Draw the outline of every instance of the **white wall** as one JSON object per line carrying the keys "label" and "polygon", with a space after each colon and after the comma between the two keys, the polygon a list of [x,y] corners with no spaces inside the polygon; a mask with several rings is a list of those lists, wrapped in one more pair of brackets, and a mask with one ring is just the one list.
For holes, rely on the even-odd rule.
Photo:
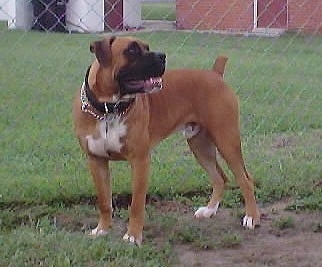
{"label": "white wall", "polygon": [[67,27],[69,31],[88,32],[104,32],[104,1],[94,0],[70,0],[67,5],[66,9],[66,21]]}
{"label": "white wall", "polygon": [[[104,0],[69,0],[66,7],[66,21],[68,31],[89,32],[104,32]],[[33,17],[33,7],[30,0],[0,0],[0,20],[8,21],[8,28],[13,29],[19,28],[20,29],[30,30],[32,25]],[[123,25],[126,27],[136,28],[140,27],[142,23],[141,16],[141,0],[123,0]]]}
{"label": "white wall", "polygon": [[141,14],[141,0],[123,0],[123,23],[124,27],[137,28],[141,26],[142,25]]}
{"label": "white wall", "polygon": [[8,28],[13,29],[17,29],[15,28],[21,29],[30,30],[31,26],[32,26],[33,16],[33,10],[31,2],[26,0],[0,0],[0,20],[3,20],[8,21]]}

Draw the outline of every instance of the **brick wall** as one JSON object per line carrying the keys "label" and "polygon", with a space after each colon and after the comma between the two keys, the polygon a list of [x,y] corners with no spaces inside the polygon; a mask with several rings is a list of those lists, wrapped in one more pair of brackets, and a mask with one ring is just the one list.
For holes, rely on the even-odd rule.
{"label": "brick wall", "polygon": [[[220,30],[243,31],[252,31],[253,27],[253,0],[177,0],[176,3],[177,29],[184,29],[207,30]],[[288,29],[291,30],[307,32],[317,32],[322,33],[322,0],[288,0]]]}
{"label": "brick wall", "polygon": [[248,31],[253,28],[253,0],[176,0],[177,29],[215,30],[227,30],[240,31],[238,30]]}
{"label": "brick wall", "polygon": [[297,30],[305,32],[317,32],[322,33],[322,0],[288,0],[288,30]]}

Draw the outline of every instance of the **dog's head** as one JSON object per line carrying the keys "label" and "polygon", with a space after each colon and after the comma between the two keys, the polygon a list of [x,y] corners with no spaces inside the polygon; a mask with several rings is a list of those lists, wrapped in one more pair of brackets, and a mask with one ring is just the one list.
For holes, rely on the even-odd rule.
{"label": "dog's head", "polygon": [[112,37],[94,42],[90,45],[90,51],[94,53],[103,71],[106,71],[112,75],[112,79],[117,83],[119,92],[115,92],[121,96],[142,93],[149,93],[160,90],[162,87],[162,81],[161,77],[165,71],[166,59],[165,61],[166,55],[158,52],[150,51],[148,44],[147,44],[140,40],[132,37]]}

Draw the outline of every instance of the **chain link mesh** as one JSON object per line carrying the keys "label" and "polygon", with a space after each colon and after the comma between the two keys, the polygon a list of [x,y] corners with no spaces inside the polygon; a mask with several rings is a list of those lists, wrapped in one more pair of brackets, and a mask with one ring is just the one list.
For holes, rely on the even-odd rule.
{"label": "chain link mesh", "polygon": [[[0,101],[1,151],[0,198],[4,201],[36,199],[54,199],[60,196],[88,195],[91,187],[84,161],[72,133],[72,124],[70,112],[73,94],[81,84],[87,67],[93,58],[88,49],[90,42],[109,34],[130,34],[145,39],[153,49],[167,52],[168,68],[188,67],[210,69],[217,54],[226,54],[229,58],[225,79],[234,87],[240,97],[242,133],[248,164],[264,188],[269,187],[269,183],[287,183],[286,178],[308,179],[310,185],[321,179],[321,135],[322,71],[321,66],[322,44],[322,1],[296,0],[246,0],[208,1],[204,0],[150,1],[113,0],[109,1],[87,0],[34,0],[30,1],[14,0],[0,0]],[[152,174],[152,187],[155,192],[173,192],[189,190],[197,184],[200,189],[209,183],[205,178],[200,181],[200,175],[193,164],[181,137],[177,136],[154,152],[156,170]],[[180,182],[165,184],[163,177],[178,177]],[[120,178],[116,179],[116,191],[126,191]],[[124,168],[114,170],[115,177],[124,176]],[[176,151],[169,155],[169,147]],[[193,176],[197,176],[195,182],[190,182]],[[295,185],[294,194],[298,193]]]}

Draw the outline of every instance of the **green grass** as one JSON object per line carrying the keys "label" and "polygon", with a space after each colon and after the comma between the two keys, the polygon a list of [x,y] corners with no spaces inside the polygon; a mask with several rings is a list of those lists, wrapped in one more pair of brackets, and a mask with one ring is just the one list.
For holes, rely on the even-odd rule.
{"label": "green grass", "polygon": [[[166,52],[168,56],[168,68],[186,67],[209,68],[217,54],[225,54],[230,57],[226,72],[226,80],[236,89],[241,101],[241,119],[243,143],[245,150],[247,164],[258,182],[258,196],[260,201],[273,201],[285,196],[307,197],[312,191],[321,200],[318,188],[313,188],[313,184],[321,178],[321,155],[320,151],[321,137],[321,108],[322,96],[320,87],[322,67],[317,56],[322,50],[319,37],[309,39],[290,35],[276,39],[232,37],[193,33],[146,33],[136,35],[150,42],[151,48]],[[73,135],[70,109],[73,95],[81,84],[86,67],[93,58],[88,51],[89,42],[100,37],[93,35],[71,35],[39,33],[35,32],[2,31],[0,43],[7,51],[1,55],[1,77],[0,106],[1,112],[0,125],[2,130],[1,137],[1,182],[0,203],[23,202],[40,203],[44,202],[77,200],[81,197],[94,195],[93,189],[84,158]],[[200,191],[209,192],[209,180],[190,154],[183,138],[179,133],[164,142],[154,151],[150,193],[171,196],[192,191]],[[112,165],[114,180],[114,193],[126,193],[130,192],[129,171],[126,163],[116,163]],[[239,201],[239,196],[234,190],[227,193],[227,201],[230,206],[232,192]],[[283,138],[291,142],[283,147],[274,144]],[[169,147],[175,147],[170,156],[168,152]]]}
{"label": "green grass", "polygon": [[176,5],[175,1],[171,2],[142,2],[141,6],[142,18],[144,20],[160,20],[175,21],[176,19]]}
{"label": "green grass", "polygon": [[96,218],[96,210],[86,205],[75,205],[71,207],[50,205],[40,205],[27,208],[4,209],[1,215],[0,234],[0,244],[2,248],[0,252],[0,266],[33,266],[37,265],[46,266],[164,266],[172,266],[178,261],[173,249],[173,244],[188,245],[197,250],[205,250],[225,248],[236,248],[242,243],[242,237],[239,233],[235,233],[236,229],[243,230],[236,224],[232,224],[225,230],[225,222],[214,224],[211,220],[205,221],[192,220],[190,215],[182,216],[178,221],[178,212],[165,212],[160,214],[159,210],[152,206],[148,206],[144,234],[145,241],[142,248],[128,245],[120,239],[120,225],[125,225],[125,210],[119,210],[114,217],[114,226],[106,237],[91,238],[84,233],[84,221],[89,218]]}
{"label": "green grass", "polygon": [[290,216],[286,216],[288,217],[281,217],[277,219],[272,222],[273,227],[274,227],[280,230],[284,230],[289,228],[293,228],[295,227],[295,223],[293,218]]}
{"label": "green grass", "polygon": [[0,262],[0,266],[55,266],[59,267],[66,266],[108,266],[115,267],[141,266],[142,262],[145,266],[158,267],[168,266],[172,263],[169,259],[172,253],[166,244],[163,248],[153,248],[150,244],[144,245],[142,249],[127,244],[116,238],[103,238],[91,239],[81,233],[76,234],[65,231],[59,231],[52,227],[48,221],[41,221],[37,228],[24,227],[20,227],[9,233],[0,234],[1,255]]}
{"label": "green grass", "polygon": [[[168,266],[167,259],[173,257],[167,243],[161,248],[152,244],[147,244],[142,251],[126,246],[116,237],[91,240],[71,231],[57,230],[47,216],[56,212],[56,206],[94,197],[94,190],[84,157],[72,133],[71,106],[73,96],[81,84],[87,67],[93,58],[89,51],[89,42],[102,37],[97,35],[82,35],[50,34],[34,32],[8,31],[0,24],[0,46],[2,50],[0,57],[0,128],[1,132],[0,147],[0,205],[3,210],[0,220],[0,241],[1,253],[0,266],[104,266],[138,266],[144,257],[148,266]],[[225,36],[202,33],[176,32],[161,32],[135,34],[150,43],[151,49],[167,52],[168,68],[188,67],[193,68],[210,68],[217,54],[226,54],[229,58],[225,78],[235,89],[239,96],[241,105],[241,123],[243,144],[247,165],[255,178],[257,199],[262,205],[288,197],[294,198],[294,204],[288,208],[296,210],[305,209],[319,210],[322,206],[321,169],[322,124],[321,63],[318,55],[322,54],[322,37],[288,35],[274,39],[256,37],[248,38],[241,36]],[[153,163],[149,193],[168,198],[179,199],[196,191],[200,192],[203,200],[210,191],[209,179],[193,159],[181,134],[176,134],[160,144],[153,153]],[[114,194],[126,194],[130,192],[130,173],[126,163],[112,163],[113,189]],[[223,206],[235,207],[240,205],[241,195],[231,178],[230,189],[225,194]],[[181,238],[185,243],[199,229],[198,225],[191,229],[184,226],[172,234],[176,240]],[[231,247],[238,246],[241,241],[240,236],[229,232],[218,241],[223,246]],[[204,239],[194,239],[197,247],[215,247],[219,244],[207,239],[208,232],[203,232]],[[31,207],[44,204],[47,208],[33,209],[19,213],[15,209],[26,205]],[[164,218],[165,229],[173,225],[173,218]]]}

